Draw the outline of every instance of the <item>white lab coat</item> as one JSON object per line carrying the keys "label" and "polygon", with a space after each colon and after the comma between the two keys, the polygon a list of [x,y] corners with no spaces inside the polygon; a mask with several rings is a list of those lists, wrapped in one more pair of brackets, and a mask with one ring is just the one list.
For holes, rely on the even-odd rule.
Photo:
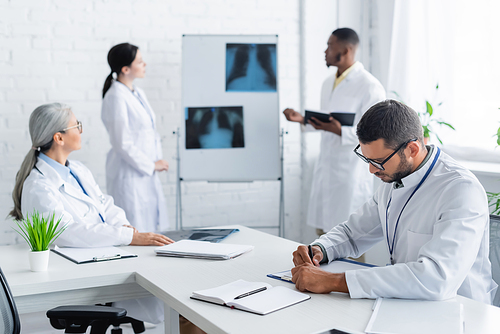
{"label": "white lab coat", "polygon": [[[34,209],[46,216],[55,212],[55,219],[62,217],[62,224],[68,224],[68,228],[56,239],[55,244],[59,246],[80,247],[98,247],[118,245],[128,245],[132,240],[134,229],[122,226],[128,223],[123,210],[115,205],[111,196],[103,194],[90,172],[81,162],[68,160],[69,166],[73,172],[78,177],[88,196],[70,183],[64,181],[54,168],[39,158],[35,166],[30,173],[23,186],[21,205],[22,212],[24,217],[32,213]],[[104,224],[99,215],[101,214],[105,222]]]}
{"label": "white lab coat", "polygon": [[162,159],[162,149],[160,137],[156,130],[154,113],[143,91],[135,87],[145,103],[146,107],[142,105],[138,98],[134,95],[128,87],[118,81],[114,81],[103,99],[101,118],[108,132],[112,148],[107,155],[106,168],[106,181],[107,191],[115,200],[116,204],[125,210],[129,222],[141,232],[163,231],[168,229],[168,222],[167,209],[161,183],[154,169],[155,161]]}
{"label": "white lab coat", "polygon": [[[441,151],[440,156],[428,177],[408,203],[401,216],[397,230],[393,256],[397,264],[389,266],[346,272],[346,280],[352,298],[366,298],[389,297],[415,299],[438,300],[451,298],[458,294],[490,305],[497,287],[491,276],[491,264],[489,260],[489,215],[486,195],[484,189],[473,174]],[[386,209],[391,197],[388,222],[389,239],[391,243],[397,218],[403,206],[429,168],[437,152],[435,147],[431,156],[423,167],[403,179],[404,188],[394,189],[392,184],[382,184],[371,200],[349,217],[348,221],[339,225],[316,241],[324,246],[329,260],[349,256],[358,256],[382,240],[387,246]]]}
{"label": "white lab coat", "polygon": [[[70,183],[64,181],[54,168],[41,159],[38,159],[36,166],[25,181],[23,187],[21,206],[24,217],[35,209],[46,216],[55,212],[55,218],[62,217],[61,225],[68,224],[67,229],[56,239],[55,244],[59,246],[76,247],[97,247],[127,245],[131,243],[133,235],[133,229],[122,225],[129,224],[122,209],[115,205],[111,196],[103,194],[94,179],[90,171],[81,162],[68,160],[69,166],[80,181],[88,196]],[[115,303],[113,306],[127,308],[127,315],[145,321],[156,323],[163,321],[163,303],[154,296],[133,300],[126,300]],[[99,213],[103,218],[105,223],[100,219]]]}
{"label": "white lab coat", "polygon": [[346,220],[350,214],[356,210],[372,196],[374,178],[369,172],[367,165],[356,156],[353,151],[357,144],[356,127],[363,114],[374,104],[385,99],[385,90],[378,80],[365,70],[362,64],[357,62],[352,70],[340,84],[332,91],[336,75],[327,78],[323,84],[321,95],[321,109],[325,111],[333,111],[352,112],[356,113],[353,126],[342,126],[341,136],[322,130],[320,154],[314,170],[306,224],[327,231],[338,224]]}

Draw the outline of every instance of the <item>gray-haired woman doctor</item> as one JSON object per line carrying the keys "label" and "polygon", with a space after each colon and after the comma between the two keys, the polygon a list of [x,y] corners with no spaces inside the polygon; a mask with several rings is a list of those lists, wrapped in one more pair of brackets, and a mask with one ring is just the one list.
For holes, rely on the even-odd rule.
{"label": "gray-haired woman doctor", "polygon": [[21,219],[35,210],[46,215],[55,213],[56,218],[61,217],[64,224],[68,223],[68,227],[55,242],[58,246],[86,247],[96,247],[116,245],[162,245],[172,243],[172,240],[162,235],[153,233],[139,233],[127,220],[124,211],[115,205],[112,197],[102,193],[88,168],[78,161],[68,160],[70,153],[81,148],[82,123],[78,121],[68,105],[57,103],[40,105],[32,112],[29,122],[29,130],[32,142],[32,147],[26,156],[17,175],[13,192],[14,208],[9,214],[15,219]]}

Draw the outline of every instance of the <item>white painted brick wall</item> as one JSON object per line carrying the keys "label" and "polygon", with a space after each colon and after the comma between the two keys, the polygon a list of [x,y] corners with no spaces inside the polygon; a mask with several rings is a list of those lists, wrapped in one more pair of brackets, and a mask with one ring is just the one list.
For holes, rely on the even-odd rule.
{"label": "white painted brick wall", "polygon": [[[0,244],[20,243],[20,239],[11,228],[13,222],[6,217],[12,206],[11,194],[16,173],[25,155],[31,147],[28,131],[28,119],[32,110],[40,104],[57,101],[70,104],[78,118],[84,122],[83,149],[72,154],[71,158],[80,160],[90,168],[100,186],[105,190],[105,156],[110,147],[107,134],[100,119],[101,89],[109,70],[106,59],[109,48],[118,43],[127,41],[139,46],[148,65],[147,77],[137,82],[146,92],[157,115],[159,129],[163,142],[164,157],[172,164],[169,173],[161,175],[168,204],[170,221],[175,223],[175,166],[176,138],[172,133],[183,121],[180,105],[181,99],[181,34],[279,34],[280,109],[300,105],[299,82],[299,1],[273,0],[252,0],[244,1],[222,0],[205,1],[201,0],[174,1],[160,0],[0,0]],[[223,224],[276,225],[278,221],[279,183],[258,181],[253,183],[223,184],[200,182],[183,182],[183,221],[185,226],[219,225]],[[288,238],[301,240],[301,196],[300,131],[291,131],[286,137],[285,157],[286,229]],[[265,231],[277,233],[275,228]]]}

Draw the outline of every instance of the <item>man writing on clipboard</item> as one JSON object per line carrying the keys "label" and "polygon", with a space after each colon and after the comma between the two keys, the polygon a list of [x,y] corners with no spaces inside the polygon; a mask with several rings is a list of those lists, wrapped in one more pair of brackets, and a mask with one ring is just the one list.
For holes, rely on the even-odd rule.
{"label": "man writing on clipboard", "polygon": [[[460,295],[490,305],[498,287],[492,278],[492,270],[489,258],[489,214],[486,194],[478,179],[439,148],[433,145],[424,145],[422,127],[417,113],[409,107],[395,100],[387,100],[377,103],[368,110],[357,125],[358,144],[351,154],[364,163],[365,168],[383,181],[372,198],[351,214],[347,220],[313,242],[309,247],[301,244],[293,254],[292,280],[299,291],[308,291],[316,293],[345,292],[352,298],[394,298],[436,300],[448,299]],[[350,256],[358,256],[381,241],[386,243],[391,262],[387,266],[356,270],[348,270],[343,273],[330,273],[318,268],[319,264]]]}
{"label": "man writing on clipboard", "polygon": [[[341,28],[334,31],[329,38],[325,52],[326,66],[337,66],[337,72],[324,81],[321,93],[321,110],[331,112],[348,112],[355,113],[354,124],[350,126],[341,126],[340,122],[332,117],[325,123],[313,117],[303,129],[312,128],[322,130],[320,155],[315,167],[307,216],[307,224],[316,228],[317,234],[320,235],[347,219],[350,213],[354,211],[372,196],[374,179],[363,164],[357,157],[352,154],[352,149],[358,142],[355,132],[356,126],[365,111],[374,104],[385,99],[385,90],[379,81],[364,69],[363,65],[355,60],[355,55],[360,39],[354,30],[347,28]],[[292,109],[286,109],[283,113],[289,121],[304,124],[304,117],[298,112]]]}

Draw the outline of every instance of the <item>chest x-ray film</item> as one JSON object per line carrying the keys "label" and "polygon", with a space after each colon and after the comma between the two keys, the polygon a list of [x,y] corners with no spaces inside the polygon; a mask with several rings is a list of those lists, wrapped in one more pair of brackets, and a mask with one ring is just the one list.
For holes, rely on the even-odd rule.
{"label": "chest x-ray film", "polygon": [[244,148],[244,131],[243,110],[243,106],[232,106],[228,107],[200,107],[186,108],[186,149],[213,149],[240,148]]}
{"label": "chest x-ray film", "polygon": [[276,92],[277,87],[276,82],[276,44],[226,44],[226,92]]}

